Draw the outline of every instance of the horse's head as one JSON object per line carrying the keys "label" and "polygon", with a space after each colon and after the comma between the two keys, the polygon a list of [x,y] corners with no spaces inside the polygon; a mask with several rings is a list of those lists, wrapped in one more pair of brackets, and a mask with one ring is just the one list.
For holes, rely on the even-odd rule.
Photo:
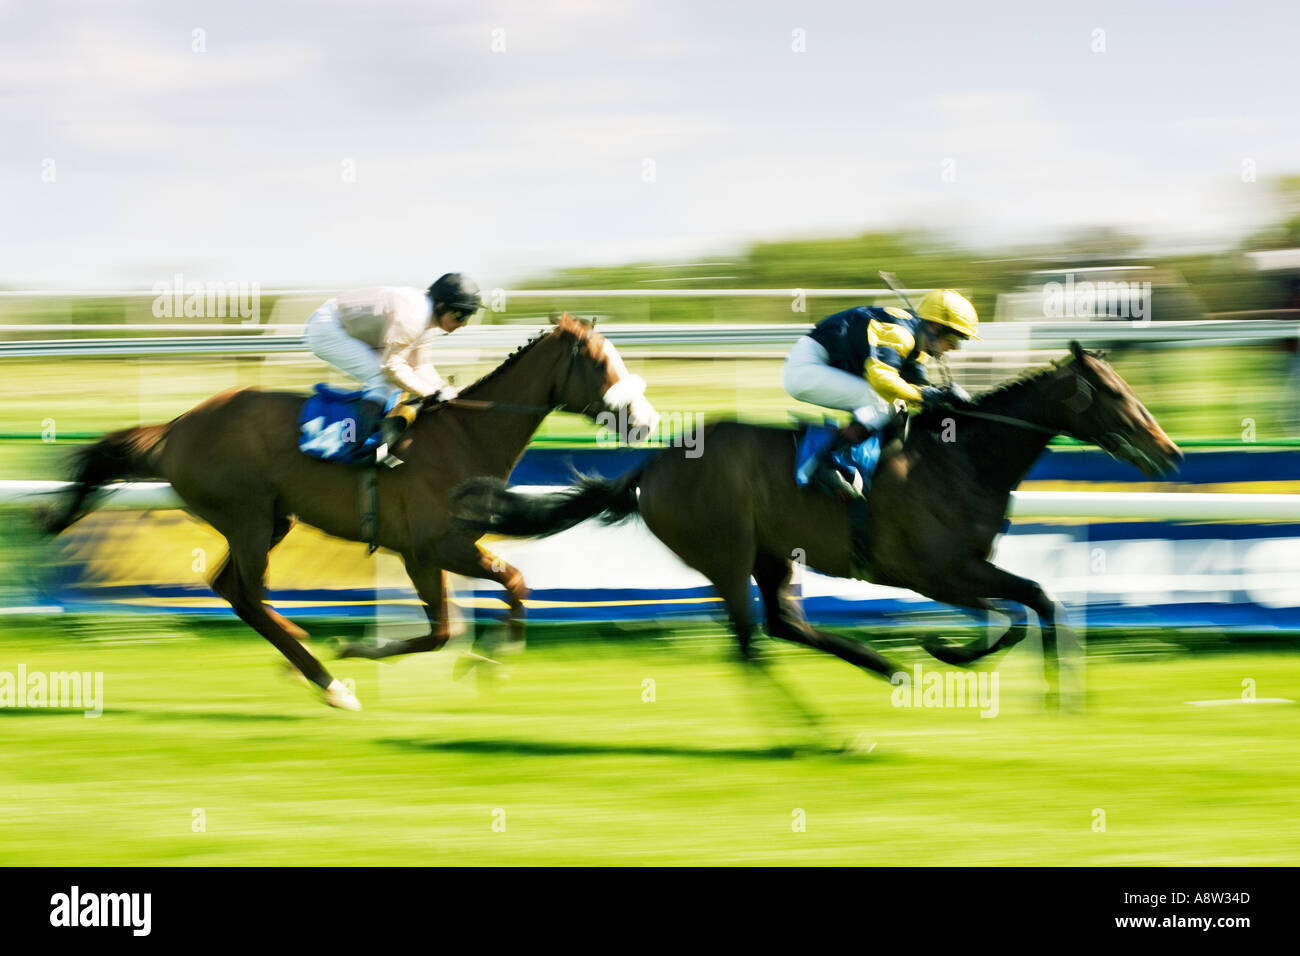
{"label": "horse's head", "polygon": [[1086,350],[1077,342],[1071,342],[1072,360],[1061,365],[1069,380],[1068,392],[1061,401],[1064,431],[1079,440],[1098,445],[1116,459],[1130,462],[1150,477],[1162,477],[1176,471],[1183,457],[1180,451],[1133,392],[1131,388],[1099,354]]}
{"label": "horse's head", "polygon": [[568,369],[560,375],[553,399],[563,410],[586,415],[594,419],[603,414],[617,416],[632,438],[636,435],[647,436],[657,427],[660,416],[645,396],[645,382],[641,377],[630,373],[613,344],[594,330],[595,320],[587,322],[565,313],[551,318],[556,328],[551,334],[568,343]]}

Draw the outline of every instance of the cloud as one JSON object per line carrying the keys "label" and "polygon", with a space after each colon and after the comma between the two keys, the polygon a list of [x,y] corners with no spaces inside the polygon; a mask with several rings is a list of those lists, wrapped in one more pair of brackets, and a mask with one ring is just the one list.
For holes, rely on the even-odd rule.
{"label": "cloud", "polygon": [[[1087,54],[1087,32],[1062,13],[1037,20],[953,11],[953,22],[983,29],[975,46],[945,34],[918,56],[914,37],[929,35],[933,12],[901,7],[880,16],[856,5],[812,9],[771,2],[734,7],[665,3],[499,0],[470,5],[430,5],[422,0],[372,0],[360,14],[352,0],[330,0],[303,12],[274,5],[214,5],[198,11],[143,2],[115,8],[10,5],[0,47],[0,210],[25,227],[0,242],[3,279],[52,277],[81,284],[135,281],[176,270],[268,282],[417,281],[449,262],[492,283],[574,259],[690,255],[760,237],[913,225],[971,242],[1000,242],[1093,222],[1166,231],[1226,229],[1245,220],[1232,191],[1242,156],[1257,156],[1261,171],[1299,166],[1297,119],[1283,89],[1262,85],[1247,114],[1220,103],[1171,118],[1155,109],[1160,89],[1177,88],[1189,104],[1218,90],[1219,80],[1190,45],[1152,65],[1142,38],[1160,36],[1159,23],[1125,22],[1126,58],[1099,61]],[[789,44],[793,26],[808,27],[808,53],[796,55]],[[58,162],[58,182],[42,183],[40,163],[47,156]],[[194,29],[205,30],[206,53],[190,51]],[[1272,34],[1249,37],[1250,54],[1272,62],[1257,46]],[[494,30],[503,30],[504,52],[493,52]]]}

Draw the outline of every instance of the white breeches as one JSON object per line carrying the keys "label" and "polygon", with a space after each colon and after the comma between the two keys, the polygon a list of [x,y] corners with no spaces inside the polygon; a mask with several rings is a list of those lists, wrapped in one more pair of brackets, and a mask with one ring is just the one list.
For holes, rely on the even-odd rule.
{"label": "white breeches", "polygon": [[855,419],[872,428],[879,428],[887,421],[892,412],[890,403],[874,391],[865,378],[835,368],[829,364],[829,355],[824,347],[808,335],[804,335],[793,346],[783,366],[783,384],[789,394],[799,400],[823,407],[852,412]]}
{"label": "white breeches", "polygon": [[305,325],[304,336],[307,346],[313,353],[338,370],[361,383],[369,392],[367,397],[382,401],[397,389],[384,377],[379,354],[365,343],[348,335],[339,321],[336,300],[331,299],[314,312]]}

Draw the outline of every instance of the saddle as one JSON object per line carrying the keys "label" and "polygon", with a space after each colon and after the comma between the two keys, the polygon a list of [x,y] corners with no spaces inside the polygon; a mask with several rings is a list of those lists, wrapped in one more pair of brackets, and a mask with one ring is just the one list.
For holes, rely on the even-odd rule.
{"label": "saddle", "polygon": [[344,391],[322,384],[317,384],[311,397],[304,403],[299,420],[299,450],[320,460],[345,464],[359,469],[359,503],[361,533],[371,555],[377,548],[377,518],[378,504],[376,470],[376,456],[382,441],[380,430],[383,419],[400,398],[400,393],[391,394],[381,410],[377,402],[365,400],[366,390]]}
{"label": "saddle", "polygon": [[[870,579],[870,537],[868,497],[872,480],[884,447],[897,437],[906,438],[908,420],[906,414],[896,414],[884,427],[859,444],[842,448],[833,455],[831,460],[859,496],[850,501],[850,523],[853,577],[865,580]],[[834,420],[828,418],[824,424],[806,420],[797,434],[795,462],[795,481],[800,488],[809,485],[808,465],[834,440],[839,430]]]}
{"label": "saddle", "polygon": [[[870,488],[872,478],[884,448],[896,439],[906,440],[910,417],[904,412],[896,412],[883,427],[859,444],[841,449],[832,457],[832,461],[855,491],[865,498]],[[802,488],[809,483],[810,474],[807,467],[817,455],[835,439],[839,428],[833,419],[827,418],[823,423],[801,418],[797,441],[795,465],[796,484]]]}
{"label": "saddle", "polygon": [[388,398],[381,411],[377,402],[365,400],[366,390],[348,391],[336,389],[324,384],[317,384],[311,397],[304,403],[299,420],[299,449],[307,455],[322,460],[364,467],[374,463],[376,452],[382,440],[379,433],[382,420],[397,402],[399,396],[396,392]]}

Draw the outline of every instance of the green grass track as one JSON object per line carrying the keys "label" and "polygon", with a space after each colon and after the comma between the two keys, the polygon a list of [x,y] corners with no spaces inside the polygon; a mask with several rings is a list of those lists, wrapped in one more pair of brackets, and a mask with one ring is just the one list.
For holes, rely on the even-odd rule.
{"label": "green grass track", "polygon": [[[364,713],[331,711],[279,672],[275,651],[234,624],[129,618],[106,621],[13,617],[0,621],[0,672],[101,671],[103,714],[0,706],[0,863],[9,865],[700,864],[972,864],[1297,864],[1300,832],[1294,825],[1300,705],[1291,702],[1192,706],[1190,700],[1239,698],[1248,678],[1260,697],[1300,698],[1300,656],[1283,647],[1190,654],[1149,641],[1144,654],[1092,658],[1087,668],[1087,709],[1066,715],[1042,711],[1040,671],[1028,642],[998,661],[1000,713],[989,720],[975,710],[892,707],[889,684],[804,648],[772,648],[774,671],[826,718],[825,741],[858,740],[860,753],[821,751],[764,687],[740,676],[720,627],[697,625],[630,635],[613,630],[574,640],[541,630],[493,688],[448,677],[454,650],[394,662],[342,661],[330,665],[337,676],[354,679]],[[895,648],[899,663],[939,665],[915,651]]]}

